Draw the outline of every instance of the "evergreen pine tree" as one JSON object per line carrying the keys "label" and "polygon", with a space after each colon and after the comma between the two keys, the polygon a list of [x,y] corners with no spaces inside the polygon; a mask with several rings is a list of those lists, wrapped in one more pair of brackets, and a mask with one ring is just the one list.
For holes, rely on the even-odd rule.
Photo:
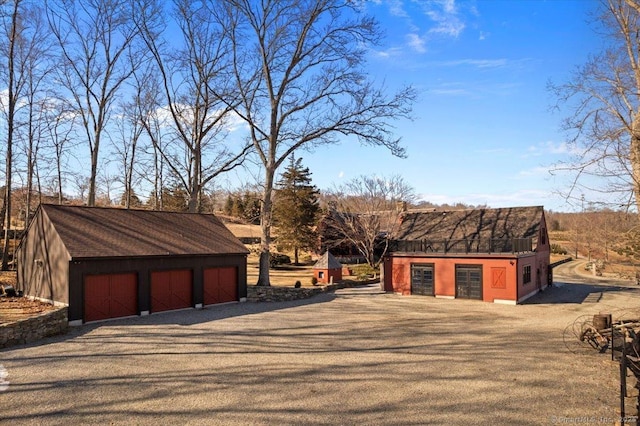
{"label": "evergreen pine tree", "polygon": [[317,239],[315,228],[319,212],[318,191],[315,186],[311,185],[311,174],[308,168],[302,166],[301,159],[296,159],[291,155],[290,163],[282,175],[275,192],[273,216],[274,214],[274,222],[278,228],[278,235],[277,240],[278,246],[294,250],[294,264],[299,264],[299,251],[313,249],[317,244]]}

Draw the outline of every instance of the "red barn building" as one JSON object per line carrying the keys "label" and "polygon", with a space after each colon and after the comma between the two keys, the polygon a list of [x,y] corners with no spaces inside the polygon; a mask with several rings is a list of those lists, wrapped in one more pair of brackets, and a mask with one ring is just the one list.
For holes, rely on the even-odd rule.
{"label": "red barn building", "polygon": [[409,212],[402,215],[400,229],[391,244],[391,251],[384,259],[383,269],[385,290],[407,295],[414,294],[438,297],[476,299],[490,302],[516,304],[539,292],[551,283],[550,248],[543,206],[492,209],[484,208],[465,210],[418,212]]}

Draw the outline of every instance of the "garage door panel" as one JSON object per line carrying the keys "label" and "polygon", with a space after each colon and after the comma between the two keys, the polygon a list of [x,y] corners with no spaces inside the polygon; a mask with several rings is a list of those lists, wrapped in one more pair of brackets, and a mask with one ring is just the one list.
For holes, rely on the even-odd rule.
{"label": "garage door panel", "polygon": [[112,280],[113,286],[119,290],[117,291],[112,291],[111,306],[112,312],[117,316],[125,316],[135,314],[137,313],[137,278],[135,274],[129,274],[116,276]]}
{"label": "garage door panel", "polygon": [[206,305],[236,301],[238,300],[237,271],[235,267],[223,267],[221,268],[208,268],[204,270],[204,302]]}
{"label": "garage door panel", "polygon": [[171,289],[174,299],[173,303],[174,309],[187,308],[192,306],[192,274],[190,270],[181,270],[179,271],[172,271],[171,280]]}
{"label": "garage door panel", "polygon": [[137,315],[138,310],[137,295],[137,276],[134,272],[127,274],[112,274],[94,275],[86,276],[84,280],[84,321],[91,321],[128,316]]}
{"label": "garage door panel", "polygon": [[205,269],[203,275],[204,281],[203,285],[204,289],[204,304],[207,305],[220,303],[219,294],[219,272],[218,268],[211,268]]}
{"label": "garage door panel", "polygon": [[191,270],[171,270],[169,271],[160,271],[152,272],[151,277],[151,308],[152,312],[156,312],[186,308],[192,307],[192,294],[193,282]]}
{"label": "garage door panel", "polygon": [[170,274],[165,272],[153,272],[151,276],[151,306],[153,312],[165,311],[171,309],[171,297]]}

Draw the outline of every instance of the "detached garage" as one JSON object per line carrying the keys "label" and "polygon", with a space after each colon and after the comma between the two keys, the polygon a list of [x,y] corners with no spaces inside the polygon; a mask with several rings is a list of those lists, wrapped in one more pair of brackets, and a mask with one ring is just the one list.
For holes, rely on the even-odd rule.
{"label": "detached garage", "polygon": [[76,206],[64,206],[43,204],[38,209],[17,250],[18,286],[26,295],[68,306],[68,316],[71,324],[195,307],[246,300],[246,259],[249,251],[214,215]]}

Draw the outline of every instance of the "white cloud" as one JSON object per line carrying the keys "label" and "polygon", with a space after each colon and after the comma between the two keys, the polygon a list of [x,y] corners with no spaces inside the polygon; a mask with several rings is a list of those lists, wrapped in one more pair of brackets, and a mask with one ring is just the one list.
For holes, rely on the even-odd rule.
{"label": "white cloud", "polygon": [[452,96],[466,96],[471,95],[473,94],[469,91],[463,88],[436,88],[434,89],[430,89],[429,92],[430,93],[437,95]]}
{"label": "white cloud", "polygon": [[571,155],[580,154],[579,150],[573,146],[565,142],[547,141],[527,147],[526,152],[522,157],[527,158],[533,156],[558,155],[560,156],[565,155]]}
{"label": "white cloud", "polygon": [[392,0],[388,2],[388,4],[390,13],[394,16],[405,18],[409,18],[409,14],[407,12],[404,8],[404,3],[400,0]]}
{"label": "white cloud", "polygon": [[517,175],[518,178],[541,177],[546,177],[550,175],[550,168],[543,166],[534,167],[529,169],[521,170]]}
{"label": "white cloud", "polygon": [[436,62],[435,65],[450,67],[459,66],[470,66],[483,69],[488,68],[499,68],[504,67],[510,64],[510,61],[504,58],[498,59],[461,59],[457,60],[445,61]]}
{"label": "white cloud", "polygon": [[405,53],[405,49],[400,47],[390,47],[384,50],[377,50],[371,49],[370,51],[373,56],[379,59],[383,60],[387,60],[396,58],[400,57]]}
{"label": "white cloud", "polygon": [[419,34],[411,33],[406,35],[407,40],[408,38],[408,45],[414,50],[420,53],[422,53],[426,52],[426,40],[418,35]]}
{"label": "white cloud", "polygon": [[429,29],[429,33],[439,34],[456,38],[460,35],[465,28],[465,24],[461,19],[455,0],[441,0],[433,1],[427,0],[420,3],[424,13],[427,17],[433,21],[434,26]]}

